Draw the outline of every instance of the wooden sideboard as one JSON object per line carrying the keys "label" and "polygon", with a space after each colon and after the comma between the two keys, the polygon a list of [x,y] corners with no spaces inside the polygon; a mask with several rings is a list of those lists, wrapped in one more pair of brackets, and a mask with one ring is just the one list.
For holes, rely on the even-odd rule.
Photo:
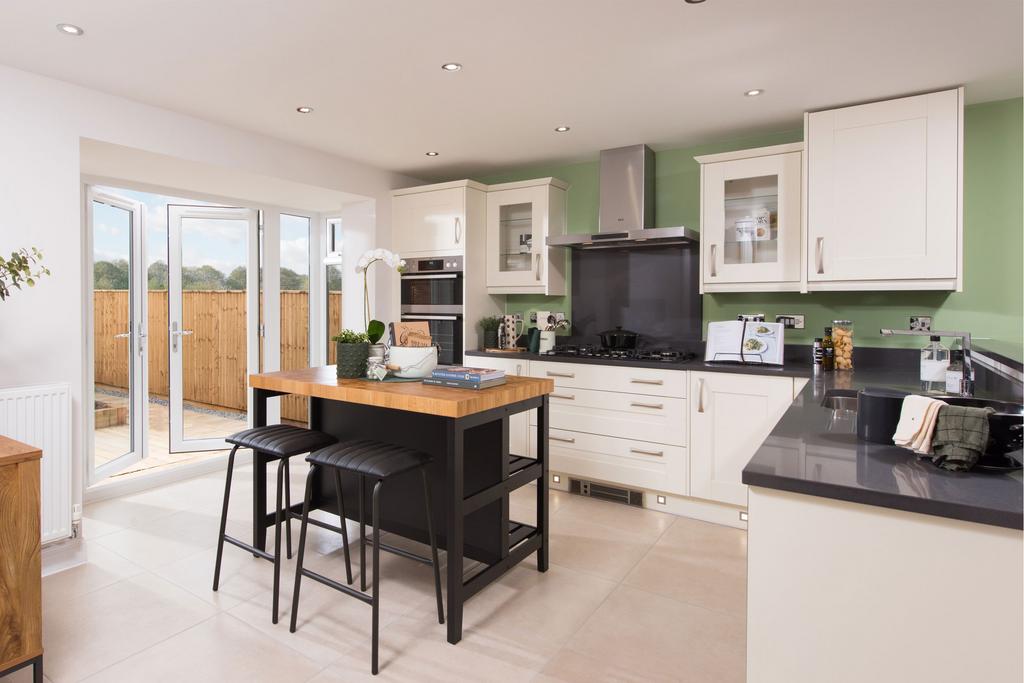
{"label": "wooden sideboard", "polygon": [[42,682],[41,546],[40,523],[40,449],[0,436],[0,675],[30,665],[34,667],[34,681]]}

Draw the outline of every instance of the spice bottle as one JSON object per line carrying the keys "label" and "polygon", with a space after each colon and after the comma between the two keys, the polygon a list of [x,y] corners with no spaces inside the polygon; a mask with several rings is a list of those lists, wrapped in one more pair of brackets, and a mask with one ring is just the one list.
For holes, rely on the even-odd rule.
{"label": "spice bottle", "polygon": [[824,336],[822,340],[822,369],[826,371],[830,371],[834,370],[835,350],[832,335],[832,327],[825,327]]}

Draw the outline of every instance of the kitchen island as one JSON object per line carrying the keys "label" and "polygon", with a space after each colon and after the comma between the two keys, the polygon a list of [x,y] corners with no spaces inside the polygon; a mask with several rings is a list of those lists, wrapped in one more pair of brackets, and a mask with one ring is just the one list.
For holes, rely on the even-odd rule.
{"label": "kitchen island", "polygon": [[[418,382],[379,382],[361,379],[338,379],[334,365],[314,368],[249,375],[253,396],[254,426],[266,425],[268,398],[289,394],[309,397],[309,427],[334,435],[340,440],[366,438],[416,449],[434,457],[427,471],[434,492],[432,513],[439,547],[447,550],[447,640],[455,644],[461,639],[463,606],[467,600],[535,551],[539,572],[548,568],[548,395],[555,386],[551,380],[508,376],[506,385],[480,390],[428,386]],[[420,542],[428,542],[418,479],[391,481],[381,501],[381,529]],[[508,417],[529,410],[537,410],[536,458],[513,456],[508,451]],[[266,513],[266,460],[256,454],[254,462],[254,547],[265,549],[267,528],[273,525],[273,514]],[[537,482],[536,527],[509,519],[509,493],[533,481]],[[339,514],[333,482],[317,474],[313,484],[312,508]],[[484,567],[466,579],[463,575],[465,557],[482,563]],[[359,499],[356,480],[343,481],[346,501]],[[346,506],[350,519],[359,519],[359,510],[349,502]],[[301,513],[302,503],[291,506],[294,512]],[[310,519],[310,523],[326,526],[322,521]]]}

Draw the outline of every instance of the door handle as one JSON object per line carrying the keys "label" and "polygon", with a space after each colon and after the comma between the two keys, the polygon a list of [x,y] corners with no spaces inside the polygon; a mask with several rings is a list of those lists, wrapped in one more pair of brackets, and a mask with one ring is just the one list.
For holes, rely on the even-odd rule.
{"label": "door handle", "polygon": [[551,371],[547,371],[546,374],[547,376],[552,377],[573,378],[575,377],[574,373],[562,373]]}
{"label": "door handle", "polygon": [[717,255],[717,244],[711,243],[709,250],[709,258],[710,262],[709,267],[709,277],[716,277],[717,275],[716,269]]}
{"label": "door handle", "polygon": [[553,436],[549,435],[549,441],[555,441],[567,443],[575,443],[575,438],[570,438]]}
{"label": "door handle", "polygon": [[662,451],[654,451],[635,448],[630,448],[630,452],[636,454],[649,455],[658,457],[662,457],[665,453]]}
{"label": "door handle", "polygon": [[540,282],[541,278],[541,256],[539,253],[535,255],[535,279]]}
{"label": "door handle", "polygon": [[567,394],[557,394],[553,393],[549,395],[551,398],[555,398],[569,400],[575,400],[575,396]]}
{"label": "door handle", "polygon": [[178,351],[178,338],[185,336],[189,336],[193,334],[192,330],[177,330],[178,322],[172,322],[170,331],[172,351]]}
{"label": "door handle", "polygon": [[647,403],[635,402],[631,402],[630,405],[632,407],[644,408],[655,409],[660,410],[664,408],[663,404]]}
{"label": "door handle", "polygon": [[824,237],[818,237],[816,241],[816,254],[817,270],[817,274],[824,274],[823,259],[823,245]]}
{"label": "door handle", "polygon": [[455,241],[458,245],[461,241],[462,232],[461,225],[461,217],[455,217],[454,221],[455,237]]}
{"label": "door handle", "polygon": [[131,332],[126,332],[124,333],[113,334],[113,338],[127,338],[131,336]]}
{"label": "door handle", "polygon": [[704,409],[703,392],[705,380],[702,377],[698,382],[698,406],[697,413],[703,413],[706,411]]}

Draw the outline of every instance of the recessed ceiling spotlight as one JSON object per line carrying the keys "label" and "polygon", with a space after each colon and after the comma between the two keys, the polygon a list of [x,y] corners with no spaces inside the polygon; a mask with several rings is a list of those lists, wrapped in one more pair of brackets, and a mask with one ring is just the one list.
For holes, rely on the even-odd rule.
{"label": "recessed ceiling spotlight", "polygon": [[688,4],[699,4],[704,2],[706,0],[686,0],[684,1]]}
{"label": "recessed ceiling spotlight", "polygon": [[308,106],[301,106],[296,108],[297,113],[306,114],[311,113],[313,112],[313,108]]}
{"label": "recessed ceiling spotlight", "polygon": [[433,157],[439,156],[439,152],[433,151],[429,151],[425,153],[426,156]]}
{"label": "recessed ceiling spotlight", "polygon": [[56,27],[59,31],[65,34],[75,36],[80,36],[84,34],[84,30],[80,27],[75,25],[64,23],[59,23]]}
{"label": "recessed ceiling spotlight", "polygon": [[570,130],[570,126],[559,126],[554,129],[556,133],[557,132],[561,132],[559,133],[567,132]]}
{"label": "recessed ceiling spotlight", "polygon": [[764,89],[752,89],[745,92],[745,96],[750,97],[755,97],[760,95],[764,93]]}
{"label": "recessed ceiling spotlight", "polygon": [[446,63],[441,65],[442,70],[449,72],[454,72],[462,70],[462,65],[458,63]]}

